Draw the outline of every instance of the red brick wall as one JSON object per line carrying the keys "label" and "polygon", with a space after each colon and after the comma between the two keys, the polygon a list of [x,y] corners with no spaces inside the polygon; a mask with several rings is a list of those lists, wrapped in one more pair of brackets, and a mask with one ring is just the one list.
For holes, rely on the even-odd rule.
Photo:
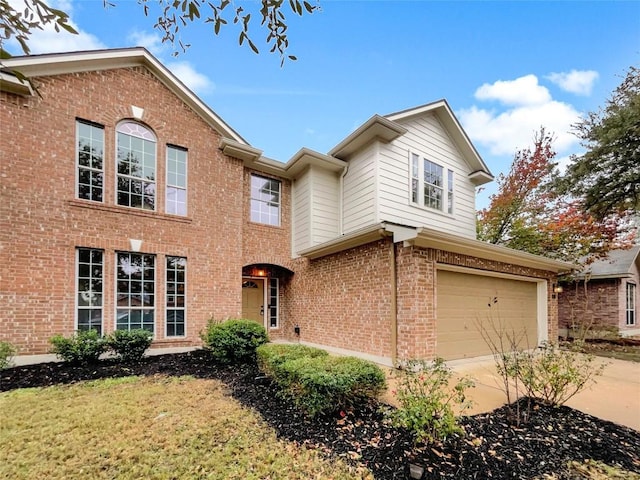
{"label": "red brick wall", "polygon": [[563,286],[563,292],[559,294],[559,308],[560,328],[566,329],[575,325],[584,327],[588,326],[595,328],[603,326],[608,327],[618,327],[620,322],[620,310],[625,308],[624,304],[620,305],[619,295],[620,279],[607,279],[605,280],[591,280],[586,283],[582,282],[577,282]]}
{"label": "red brick wall", "polygon": [[[69,334],[74,331],[75,247],[101,248],[105,250],[104,305],[104,331],[113,330],[115,251],[130,251],[129,238],[144,240],[141,252],[156,255],[156,334],[160,344],[164,337],[164,260],[166,255],[187,256],[188,343],[199,343],[198,333],[208,318],[240,315],[243,211],[242,195],[243,169],[241,161],[225,157],[219,150],[220,136],[145,69],[131,68],[99,72],[81,73],[37,79],[41,97],[20,98],[4,93],[0,94],[0,217],[1,221],[0,278],[0,337],[16,344],[22,354],[48,352],[50,336],[58,333]],[[157,135],[157,189],[156,212],[145,212],[115,205],[115,129],[118,122],[131,117],[131,104],[144,109],[143,121]],[[99,123],[105,126],[105,184],[103,204],[75,199],[75,117]],[[164,215],[165,152],[167,143],[188,148],[188,217]]]}

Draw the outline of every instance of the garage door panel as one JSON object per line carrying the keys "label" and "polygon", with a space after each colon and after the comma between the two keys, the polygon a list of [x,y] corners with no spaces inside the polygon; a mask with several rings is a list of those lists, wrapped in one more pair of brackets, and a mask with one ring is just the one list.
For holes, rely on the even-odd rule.
{"label": "garage door panel", "polygon": [[504,331],[503,340],[509,344],[511,338],[516,339],[520,348],[537,345],[537,284],[532,282],[439,270],[437,284],[437,355],[449,360],[490,354],[491,350],[481,333],[482,328],[493,342],[499,342],[497,331]]}

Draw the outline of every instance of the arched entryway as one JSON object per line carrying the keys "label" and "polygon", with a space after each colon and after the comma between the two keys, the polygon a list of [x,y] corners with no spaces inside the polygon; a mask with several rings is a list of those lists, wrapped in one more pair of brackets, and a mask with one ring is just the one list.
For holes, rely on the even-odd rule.
{"label": "arched entryway", "polygon": [[251,264],[243,267],[242,272],[242,318],[253,320],[263,325],[267,330],[280,328],[280,307],[281,303],[280,290],[282,282],[287,280],[293,275],[292,271],[282,266],[271,264]]}

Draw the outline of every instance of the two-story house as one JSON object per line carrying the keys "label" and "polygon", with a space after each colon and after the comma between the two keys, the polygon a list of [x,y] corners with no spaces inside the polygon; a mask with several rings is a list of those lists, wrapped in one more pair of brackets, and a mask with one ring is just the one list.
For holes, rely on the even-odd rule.
{"label": "two-story house", "polygon": [[[477,241],[475,237],[475,188],[493,177],[444,100],[385,116],[375,115],[325,154],[303,148],[286,163],[268,159],[241,137],[144,48],[133,48],[17,57],[3,61],[0,80],[0,338],[14,343],[22,354],[46,353],[50,336],[93,328],[105,334],[116,329],[146,328],[154,333],[154,346],[199,345],[199,333],[211,318],[247,317],[265,325],[271,338],[307,343],[392,365],[398,358],[460,358],[480,356],[490,352],[479,330],[490,331],[489,323],[522,333],[530,346],[557,336],[557,305],[553,288],[558,273],[571,269],[571,265]],[[12,71],[18,71],[31,81],[24,83]]]}

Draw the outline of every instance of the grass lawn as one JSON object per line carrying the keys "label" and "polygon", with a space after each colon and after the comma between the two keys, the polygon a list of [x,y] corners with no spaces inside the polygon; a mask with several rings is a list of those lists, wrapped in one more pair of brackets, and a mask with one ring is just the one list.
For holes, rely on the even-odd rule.
{"label": "grass lawn", "polygon": [[226,395],[222,384],[217,381],[182,377],[152,376],[88,381],[66,386],[20,389],[0,394],[0,478],[15,479],[136,479],[335,479],[374,478],[368,471],[356,471],[340,461],[323,459],[318,452],[277,438],[274,432],[257,415]]}

